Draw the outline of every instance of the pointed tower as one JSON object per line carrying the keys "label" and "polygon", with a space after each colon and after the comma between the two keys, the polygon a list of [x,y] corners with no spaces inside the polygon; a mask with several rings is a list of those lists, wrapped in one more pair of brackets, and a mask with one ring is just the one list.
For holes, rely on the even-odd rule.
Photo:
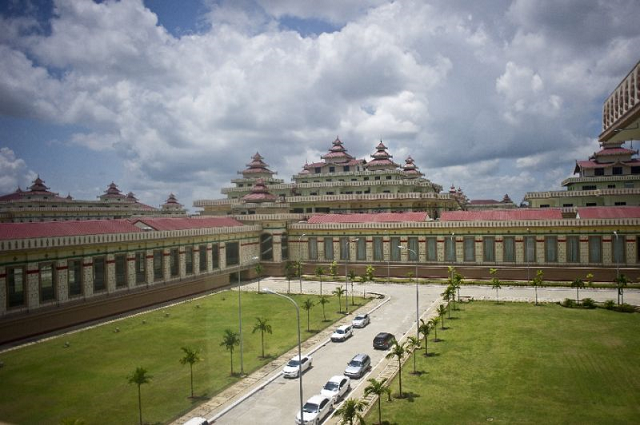
{"label": "pointed tower", "polygon": [[173,193],[171,193],[165,203],[160,206],[162,214],[179,215],[185,215],[186,211],[183,205],[179,203],[177,199]]}
{"label": "pointed tower", "polygon": [[127,197],[121,193],[117,186],[114,182],[111,182],[104,194],[99,197],[101,201],[124,201]]}
{"label": "pointed tower", "polygon": [[257,151],[252,157],[250,163],[246,164],[247,168],[238,174],[242,174],[245,179],[256,179],[260,178],[265,179],[271,179],[275,173],[269,169],[267,164],[262,160],[264,159]]}
{"label": "pointed tower", "polygon": [[347,149],[343,145],[342,141],[337,137],[333,142],[329,152],[321,157],[327,163],[341,163],[348,162],[354,159],[354,157],[347,153]]}
{"label": "pointed tower", "polygon": [[277,198],[277,196],[270,193],[262,179],[258,179],[252,189],[250,194],[243,196],[242,201],[246,203],[248,202],[251,203],[274,202]]}
{"label": "pointed tower", "polygon": [[387,148],[381,140],[376,147],[376,152],[370,156],[374,159],[365,164],[366,169],[371,171],[382,170],[395,170],[400,166],[391,160],[392,156],[387,152]]}

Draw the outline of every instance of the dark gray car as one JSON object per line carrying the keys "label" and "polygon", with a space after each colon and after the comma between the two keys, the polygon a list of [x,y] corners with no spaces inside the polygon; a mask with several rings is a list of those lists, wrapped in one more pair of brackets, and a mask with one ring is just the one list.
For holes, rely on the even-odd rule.
{"label": "dark gray car", "polygon": [[371,362],[370,357],[366,354],[361,354],[355,355],[349,363],[348,363],[344,373],[347,376],[351,378],[361,378],[371,366]]}

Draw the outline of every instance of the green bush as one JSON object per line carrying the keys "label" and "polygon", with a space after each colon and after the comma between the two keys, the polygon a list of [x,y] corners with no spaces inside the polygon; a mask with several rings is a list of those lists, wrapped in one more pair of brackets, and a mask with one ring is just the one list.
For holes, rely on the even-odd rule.
{"label": "green bush", "polygon": [[570,308],[574,307],[575,303],[574,299],[566,298],[561,303],[561,305],[564,307]]}
{"label": "green bush", "polygon": [[596,308],[595,302],[593,299],[589,298],[585,298],[582,300],[582,304],[584,308],[592,309]]}
{"label": "green bush", "polygon": [[603,305],[605,306],[603,307],[609,310],[613,310],[615,307],[615,301],[613,300],[606,300]]}
{"label": "green bush", "polygon": [[631,305],[626,303],[624,303],[619,305],[614,309],[619,312],[632,313],[636,311],[634,306]]}

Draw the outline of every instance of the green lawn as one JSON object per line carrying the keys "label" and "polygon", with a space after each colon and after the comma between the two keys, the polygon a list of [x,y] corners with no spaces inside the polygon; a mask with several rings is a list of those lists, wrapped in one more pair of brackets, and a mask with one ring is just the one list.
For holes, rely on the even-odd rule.
{"label": "green lawn", "polygon": [[[142,386],[143,420],[147,423],[164,423],[176,418],[239,379],[230,375],[230,354],[220,345],[225,328],[238,331],[238,292],[224,292],[143,314],[0,354],[4,367],[0,368],[0,421],[21,424],[56,424],[66,417],[81,418],[88,424],[134,424],[138,422],[137,386],[127,383],[127,378],[138,366],[146,368],[152,377],[152,382]],[[295,309],[285,298],[248,292],[242,294],[242,300],[245,372],[250,372],[267,363],[270,359],[260,359],[260,333],[251,334],[257,316],[268,318],[273,330],[273,335],[265,334],[265,351],[267,355],[278,356],[297,344]],[[321,330],[339,318],[337,297],[333,296],[325,307],[328,321],[323,321],[321,305],[311,309],[311,330]],[[204,360],[194,366],[194,392],[198,399],[190,399],[189,366],[179,364],[183,346],[200,349]],[[307,339],[307,312],[301,309],[302,337]],[[234,371],[239,372],[239,348],[234,353]],[[317,304],[317,297],[292,295],[300,305],[305,298],[312,298]]]}
{"label": "green lawn", "polygon": [[[425,358],[423,349],[417,356],[417,370],[425,372],[419,376],[411,375],[414,360],[410,359],[403,368],[403,392],[410,393],[408,398],[382,402],[382,419],[392,424],[421,424],[428,423],[457,424],[496,422],[500,423],[625,424],[638,423],[640,416],[640,314],[628,314],[599,309],[594,310],[568,309],[549,304],[536,307],[531,304],[511,303],[474,302],[462,305],[462,311],[453,312],[453,320],[445,320],[446,331],[438,330],[438,337],[444,340],[433,344],[433,333],[429,338],[429,349],[433,356]],[[367,423],[377,423],[377,405],[367,417]],[[398,394],[398,378],[391,383],[393,394]]]}

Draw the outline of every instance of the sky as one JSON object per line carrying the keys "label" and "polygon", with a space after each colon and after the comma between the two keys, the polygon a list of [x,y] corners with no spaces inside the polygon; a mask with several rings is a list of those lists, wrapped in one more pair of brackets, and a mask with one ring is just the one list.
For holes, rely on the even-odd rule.
{"label": "sky", "polygon": [[172,193],[193,212],[192,200],[224,198],[220,193],[258,151],[286,183],[308,162],[317,162],[338,135],[352,156],[368,159],[381,139],[398,164],[411,155],[426,177],[447,190],[451,184],[461,188],[470,199],[501,199],[506,193],[518,204],[527,191],[562,190],[560,182],[571,175],[575,164],[599,149],[603,102],[640,58],[640,8],[635,0],[414,0],[324,0],[131,0],[94,2],[90,0],[5,0],[0,3],[0,195],[28,187],[38,174],[54,192],[80,199],[96,199],[113,180],[124,193],[133,192],[141,202],[158,207]]}

